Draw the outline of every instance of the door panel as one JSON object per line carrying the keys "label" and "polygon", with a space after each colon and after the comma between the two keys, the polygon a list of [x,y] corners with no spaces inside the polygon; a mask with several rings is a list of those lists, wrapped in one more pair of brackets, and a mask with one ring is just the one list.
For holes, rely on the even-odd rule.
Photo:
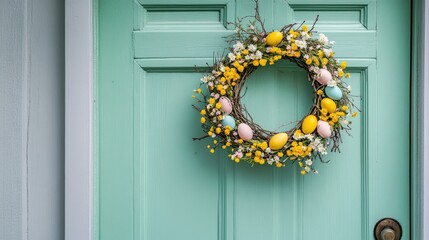
{"label": "door panel", "polygon": [[[315,162],[320,174],[301,176],[293,164],[279,170],[268,166],[250,166],[246,164],[235,164],[227,158],[225,153],[210,154],[205,147],[209,142],[194,142],[191,138],[203,135],[198,123],[198,113],[190,107],[195,102],[190,96],[198,84],[201,73],[195,72],[195,66],[203,68],[212,62],[213,54],[222,54],[227,46],[223,37],[233,33],[227,23],[238,17],[254,14],[253,1],[211,0],[151,0],[127,1],[99,0],[97,114],[98,193],[96,239],[208,239],[240,240],[279,239],[372,239],[373,226],[380,218],[393,217],[402,224],[405,239],[409,239],[409,7],[408,1],[367,0],[329,1],[267,0],[261,1],[261,15],[265,19],[267,31],[287,24],[306,20],[309,26],[319,14],[316,30],[322,32],[337,43],[334,48],[337,58],[348,61],[352,94],[358,96],[356,103],[363,111],[353,121],[351,137],[344,134],[341,154],[330,153],[327,164]],[[256,121],[265,128],[273,130],[288,130],[293,122],[305,116],[311,105],[313,93],[303,70],[285,61],[256,71],[247,82],[243,102]]]}

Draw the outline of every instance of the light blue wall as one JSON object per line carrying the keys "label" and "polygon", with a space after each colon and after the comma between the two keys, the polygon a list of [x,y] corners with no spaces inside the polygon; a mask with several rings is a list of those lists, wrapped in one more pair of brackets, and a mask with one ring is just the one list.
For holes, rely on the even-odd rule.
{"label": "light blue wall", "polygon": [[0,239],[9,240],[55,240],[64,238],[64,5],[63,1],[53,0],[0,0],[0,7]]}

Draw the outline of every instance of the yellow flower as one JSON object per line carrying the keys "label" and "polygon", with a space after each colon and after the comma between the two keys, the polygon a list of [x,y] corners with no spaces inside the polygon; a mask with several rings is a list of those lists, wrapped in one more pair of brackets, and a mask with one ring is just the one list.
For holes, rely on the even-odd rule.
{"label": "yellow flower", "polygon": [[240,161],[240,158],[237,157],[233,160],[237,163],[241,162]]}
{"label": "yellow flower", "polygon": [[211,132],[210,130],[208,133],[208,136],[212,136],[213,134],[212,130]]}
{"label": "yellow flower", "polygon": [[343,77],[344,76],[344,72],[343,71],[339,71],[338,73],[339,77]]}
{"label": "yellow flower", "polygon": [[348,110],[348,106],[342,106],[341,109],[343,111],[347,111]]}
{"label": "yellow flower", "polygon": [[283,164],[279,162],[276,162],[276,167],[280,167],[279,168],[283,166]]}
{"label": "yellow flower", "polygon": [[215,99],[214,98],[210,98],[209,100],[209,104],[214,104],[215,103]]}
{"label": "yellow flower", "polygon": [[322,61],[322,65],[327,65],[328,61],[328,59],[327,58],[323,58]]}
{"label": "yellow flower", "polygon": [[260,159],[259,162],[260,165],[263,165],[265,163],[265,159]]}
{"label": "yellow flower", "polygon": [[237,142],[240,144],[244,143],[243,142],[243,139],[239,139]]}
{"label": "yellow flower", "polygon": [[222,145],[222,149],[226,149],[226,145]]}
{"label": "yellow flower", "polygon": [[246,49],[242,51],[242,54],[246,55],[249,54],[249,51]]}
{"label": "yellow flower", "polygon": [[218,109],[219,109],[223,106],[222,105],[219,101],[218,104],[217,102],[215,107]]}
{"label": "yellow flower", "polygon": [[297,59],[298,58],[301,56],[301,52],[297,51],[299,52],[295,52],[294,55]]}
{"label": "yellow flower", "polygon": [[223,88],[220,92],[221,95],[225,95],[226,93],[226,92]]}
{"label": "yellow flower", "polygon": [[279,152],[278,151],[277,156],[281,158],[282,157],[285,155],[281,152]]}
{"label": "yellow flower", "polygon": [[355,112],[351,114],[353,115],[352,116],[353,118],[357,116],[358,114],[359,113]]}
{"label": "yellow flower", "polygon": [[206,121],[207,120],[203,117],[201,117],[200,121],[203,125]]}
{"label": "yellow flower", "polygon": [[308,30],[308,26],[307,25],[303,25],[302,27],[302,31],[307,32]]}
{"label": "yellow flower", "polygon": [[319,119],[323,121],[327,121],[329,119],[325,116],[320,116]]}
{"label": "yellow flower", "polygon": [[306,60],[306,64],[309,65],[312,63],[312,58],[311,60],[310,58]]}
{"label": "yellow flower", "polygon": [[342,64],[340,65],[342,69],[346,69],[347,65],[347,62],[344,61],[340,63]]}
{"label": "yellow flower", "polygon": [[216,151],[213,149],[214,148],[210,149],[210,153],[212,153],[212,154]]}
{"label": "yellow flower", "polygon": [[319,89],[318,91],[317,89],[317,93],[316,91],[317,95],[323,95],[323,90]]}
{"label": "yellow flower", "polygon": [[216,144],[217,144],[217,140],[213,140],[213,143]]}
{"label": "yellow flower", "polygon": [[225,145],[227,146],[231,146],[231,142],[228,141],[228,143],[227,141]]}
{"label": "yellow flower", "polygon": [[255,154],[256,157],[260,157],[262,153],[261,151],[256,151]]}
{"label": "yellow flower", "polygon": [[294,147],[298,146],[298,144],[295,140],[294,142],[293,140],[292,145]]}
{"label": "yellow flower", "polygon": [[258,145],[259,149],[260,147],[264,152],[268,146],[267,142],[263,142],[259,144]]}
{"label": "yellow flower", "polygon": [[207,148],[210,149],[211,147],[211,145],[207,145]]}
{"label": "yellow flower", "polygon": [[221,132],[221,128],[219,127],[217,127],[215,131],[217,133],[215,134],[220,134]]}
{"label": "yellow flower", "polygon": [[317,54],[319,58],[322,58],[324,54],[322,50],[319,50]]}
{"label": "yellow flower", "polygon": [[301,175],[305,175],[307,172],[305,170],[301,170],[300,174],[301,172]]}
{"label": "yellow flower", "polygon": [[230,133],[230,129],[225,129],[224,131],[225,135],[229,135]]}
{"label": "yellow flower", "polygon": [[256,156],[255,156],[253,160],[255,161],[253,162],[260,163],[258,162],[262,159],[260,157]]}
{"label": "yellow flower", "polygon": [[261,59],[260,58],[259,63],[261,66],[266,66],[267,60],[265,59]]}
{"label": "yellow flower", "polygon": [[345,76],[346,78],[350,78],[350,73],[346,73]]}
{"label": "yellow flower", "polygon": [[332,126],[335,124],[333,121],[329,121],[328,123],[331,127]]}
{"label": "yellow flower", "polygon": [[328,110],[324,108],[322,108],[321,111],[322,115],[326,116],[328,114]]}
{"label": "yellow flower", "polygon": [[251,157],[253,155],[251,154],[253,153],[249,152],[245,154],[247,158],[248,157]]}
{"label": "yellow flower", "polygon": [[204,109],[203,108],[200,112],[201,115],[205,115],[206,114],[206,110]]}
{"label": "yellow flower", "polygon": [[196,98],[196,96],[194,95],[190,96],[193,98]]}
{"label": "yellow flower", "polygon": [[240,60],[241,59],[241,55],[239,54],[237,54],[236,57],[237,60]]}
{"label": "yellow flower", "polygon": [[298,163],[300,167],[303,167],[303,163],[301,162]]}
{"label": "yellow flower", "polygon": [[294,43],[291,44],[291,49],[294,51],[298,49],[298,46]]}
{"label": "yellow flower", "polygon": [[252,64],[255,66],[259,66],[259,61],[257,60],[253,60]]}
{"label": "yellow flower", "polygon": [[202,92],[201,88],[197,88],[199,89],[196,89],[196,92],[200,94]]}

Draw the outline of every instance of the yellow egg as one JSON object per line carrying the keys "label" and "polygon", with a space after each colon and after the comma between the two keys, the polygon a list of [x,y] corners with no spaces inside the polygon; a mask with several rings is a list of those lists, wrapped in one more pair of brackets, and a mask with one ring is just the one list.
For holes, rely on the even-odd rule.
{"label": "yellow egg", "polygon": [[321,107],[327,109],[329,113],[331,113],[335,112],[337,107],[335,102],[331,99],[329,98],[326,98],[322,99],[321,103]]}
{"label": "yellow egg", "polygon": [[288,139],[288,135],[285,133],[280,133],[276,134],[272,137],[271,138],[269,142],[269,146],[271,150],[280,150],[286,143]]}
{"label": "yellow egg", "polygon": [[317,120],[316,116],[312,115],[308,115],[308,116],[304,118],[302,125],[302,132],[306,134],[309,134],[315,131],[315,128],[316,130],[318,120]]}
{"label": "yellow egg", "polygon": [[272,31],[266,38],[266,43],[270,46],[276,46],[281,42],[283,38],[283,34],[281,32],[277,31]]}

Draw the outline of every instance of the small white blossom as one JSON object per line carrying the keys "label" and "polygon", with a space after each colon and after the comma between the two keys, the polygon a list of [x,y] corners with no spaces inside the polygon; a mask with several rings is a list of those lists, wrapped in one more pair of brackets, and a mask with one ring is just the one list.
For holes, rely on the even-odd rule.
{"label": "small white blossom", "polygon": [[296,40],[295,43],[300,49],[305,49],[307,46],[307,44],[305,40],[301,41],[300,40]]}
{"label": "small white blossom", "polygon": [[322,33],[319,34],[319,39],[318,39],[320,43],[324,44],[325,45],[329,43],[329,41],[327,37]]}
{"label": "small white blossom", "polygon": [[305,163],[307,166],[311,166],[313,163],[314,162],[310,159],[307,159],[305,162]]}
{"label": "small white blossom", "polygon": [[268,153],[272,152],[270,151],[272,150],[268,147],[269,148],[266,148],[265,152]]}
{"label": "small white blossom", "polygon": [[234,62],[236,58],[236,55],[234,53],[230,53],[229,52],[228,57],[231,62]]}
{"label": "small white blossom", "polygon": [[310,170],[310,167],[307,166],[303,169],[307,172],[311,171]]}
{"label": "small white blossom", "polygon": [[328,83],[328,86],[333,87],[333,86],[337,86],[337,81],[336,81],[332,79],[332,81],[331,79]]}
{"label": "small white blossom", "polygon": [[352,89],[351,85],[350,84],[349,86],[348,84],[347,89],[350,93]]}
{"label": "small white blossom", "polygon": [[257,59],[261,59],[262,57],[262,51],[261,53],[258,49],[255,54],[255,58]]}
{"label": "small white blossom", "polygon": [[251,52],[255,52],[257,50],[257,46],[252,44],[251,44],[248,46],[248,50]]}
{"label": "small white blossom", "polygon": [[236,44],[233,45],[234,51],[236,53],[240,53],[243,49],[244,51],[244,46],[241,42],[237,41]]}
{"label": "small white blossom", "polygon": [[309,36],[308,32],[302,32],[301,35],[302,39],[305,40],[306,40],[310,38],[310,34]]}
{"label": "small white blossom", "polygon": [[333,49],[323,49],[323,53],[324,53],[326,57],[330,57],[332,50]]}

